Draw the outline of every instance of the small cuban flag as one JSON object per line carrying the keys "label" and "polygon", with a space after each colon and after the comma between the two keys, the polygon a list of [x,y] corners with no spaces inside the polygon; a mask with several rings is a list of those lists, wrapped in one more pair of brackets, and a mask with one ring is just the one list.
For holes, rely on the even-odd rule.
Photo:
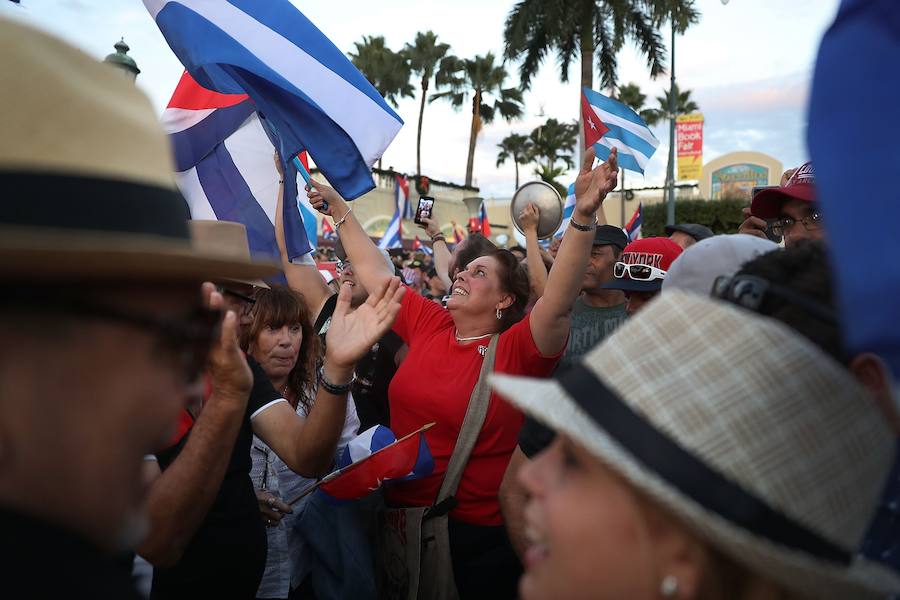
{"label": "small cuban flag", "polygon": [[414,239],[413,246],[413,251],[420,251],[429,256],[433,256],[433,250],[427,246],[423,244],[417,235],[416,235]]}
{"label": "small cuban flag", "polygon": [[332,226],[328,221],[328,220],[323,218],[321,222],[321,228],[322,230],[321,235],[324,240],[336,240],[337,236]]}
{"label": "small cuban flag", "polygon": [[647,163],[660,144],[641,117],[629,107],[617,101],[585,87],[582,94],[582,113],[586,148],[594,146],[598,160],[607,160],[612,147],[618,148],[618,165],[624,168],[643,174]]}
{"label": "small cuban flag", "polygon": [[634,241],[640,238],[642,222],[642,203],[640,203],[631,218],[626,225],[625,232],[629,239],[629,241]]}
{"label": "small cuban flag", "polygon": [[407,481],[430,475],[434,469],[434,461],[424,434],[434,424],[430,424],[398,440],[390,429],[380,425],[370,428],[356,437],[340,451],[337,462],[337,470],[324,478],[318,485],[319,491],[337,500],[353,500],[362,498],[377,490],[387,481]]}

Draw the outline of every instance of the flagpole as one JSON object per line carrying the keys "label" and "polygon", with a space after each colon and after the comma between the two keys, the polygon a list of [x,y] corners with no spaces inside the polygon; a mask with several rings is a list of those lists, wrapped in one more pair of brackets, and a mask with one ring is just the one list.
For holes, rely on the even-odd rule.
{"label": "flagpole", "polygon": [[[294,165],[304,180],[307,187],[310,188],[312,187],[311,179],[311,175],[303,164],[298,155],[293,155],[292,161]],[[320,210],[323,214],[328,208],[327,202],[323,202],[323,206]]]}
{"label": "flagpole", "polygon": [[435,421],[425,425],[419,429],[374,452],[364,459],[351,464],[344,468],[332,472],[302,491],[298,496],[286,503],[292,506],[317,489],[323,484],[329,482],[346,473],[361,464],[364,464],[367,460],[416,435],[426,432],[436,425]]}
{"label": "flagpole", "polygon": [[676,89],[675,78],[675,40],[676,28],[673,14],[671,20],[672,31],[671,34],[671,57],[670,80],[669,115],[670,119],[669,152],[669,156],[667,172],[667,190],[668,194],[667,205],[667,225],[675,225],[675,136]]}

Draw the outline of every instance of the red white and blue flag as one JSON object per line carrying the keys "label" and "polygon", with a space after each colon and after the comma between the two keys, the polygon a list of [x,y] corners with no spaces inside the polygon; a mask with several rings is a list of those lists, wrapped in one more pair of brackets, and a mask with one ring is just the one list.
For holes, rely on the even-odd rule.
{"label": "red white and blue flag", "polygon": [[391,220],[382,237],[377,246],[382,249],[386,249],[402,247],[402,221],[404,217],[409,211],[409,191],[408,182],[405,177],[395,173],[395,210]]}
{"label": "red white and blue flag", "polygon": [[328,240],[336,240],[337,236],[332,226],[327,219],[323,218],[321,222],[321,234],[323,239]]}
{"label": "red white and blue flag", "polygon": [[640,203],[625,227],[625,232],[629,239],[629,241],[634,241],[640,238],[642,222],[642,203]]}
{"label": "red white and blue flag", "polygon": [[420,251],[429,256],[433,256],[433,249],[423,244],[417,235],[416,235],[414,239],[413,246],[412,246],[414,251]]}
{"label": "red white and blue flag", "polygon": [[624,104],[585,87],[582,94],[582,116],[584,124],[585,147],[594,147],[598,158],[605,161],[613,147],[618,148],[618,162],[621,167],[643,174],[647,163],[660,144],[642,118],[633,110]]}
{"label": "red white and blue flag", "polygon": [[336,471],[324,478],[318,487],[320,491],[337,500],[350,500],[362,498],[379,489],[386,481],[407,481],[430,475],[434,468],[434,462],[425,436],[426,426],[397,441],[393,432],[386,427],[378,425],[358,435],[339,454]]}
{"label": "red white and blue flag", "polygon": [[[180,80],[162,117],[162,125],[169,135],[174,154],[177,184],[188,203],[192,219],[210,219],[240,222],[246,226],[251,252],[279,259],[279,253],[275,238],[274,226],[279,184],[279,176],[273,160],[275,146],[252,101],[244,94],[222,94],[203,88],[186,71]],[[283,214],[287,249],[292,259],[309,254],[316,239],[316,223],[313,210],[303,193],[298,195],[296,185],[286,185]],[[291,162],[285,166],[285,178],[298,178]]]}
{"label": "red white and blue flag", "polygon": [[343,53],[288,0],[236,0],[222,1],[198,0],[143,0],[173,51],[194,79],[205,88],[224,94],[248,94],[284,160],[288,162],[300,152],[307,151],[330,183],[345,199],[354,199],[374,188],[371,168],[400,130],[403,121]]}

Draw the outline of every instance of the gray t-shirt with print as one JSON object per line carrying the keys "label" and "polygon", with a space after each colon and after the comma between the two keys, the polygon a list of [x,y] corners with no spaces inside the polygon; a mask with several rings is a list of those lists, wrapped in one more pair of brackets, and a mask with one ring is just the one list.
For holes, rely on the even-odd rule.
{"label": "gray t-shirt with print", "polygon": [[587,353],[613,332],[626,318],[625,303],[609,307],[592,307],[585,303],[581,296],[574,302],[571,319],[571,330],[566,351],[560,362],[560,366],[568,365]]}

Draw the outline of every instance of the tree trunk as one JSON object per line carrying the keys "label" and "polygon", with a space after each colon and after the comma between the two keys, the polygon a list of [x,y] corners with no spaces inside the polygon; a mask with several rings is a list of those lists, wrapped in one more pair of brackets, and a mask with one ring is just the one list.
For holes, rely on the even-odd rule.
{"label": "tree trunk", "polygon": [[422,98],[421,98],[419,114],[417,130],[417,152],[416,150],[417,165],[416,170],[417,178],[421,176],[421,148],[422,128],[422,124],[425,104],[428,87],[428,78],[423,75],[421,89],[422,87]]}
{"label": "tree trunk", "polygon": [[[593,12],[595,8],[593,0],[584,3],[584,11],[582,15],[582,27],[580,35],[581,67],[581,87],[593,89],[593,67],[595,46],[593,36]],[[579,89],[578,104],[579,126],[578,141],[577,165],[580,169],[583,153],[585,152],[584,123],[581,107],[581,99],[582,89]]]}
{"label": "tree trunk", "polygon": [[515,157],[515,189],[518,190],[519,186],[519,171],[518,167],[519,163],[518,161],[518,157]]}
{"label": "tree trunk", "polygon": [[481,126],[480,119],[480,109],[481,91],[476,89],[473,97],[472,118],[470,133],[470,138],[465,179],[465,187],[472,187],[474,155],[477,137]]}

